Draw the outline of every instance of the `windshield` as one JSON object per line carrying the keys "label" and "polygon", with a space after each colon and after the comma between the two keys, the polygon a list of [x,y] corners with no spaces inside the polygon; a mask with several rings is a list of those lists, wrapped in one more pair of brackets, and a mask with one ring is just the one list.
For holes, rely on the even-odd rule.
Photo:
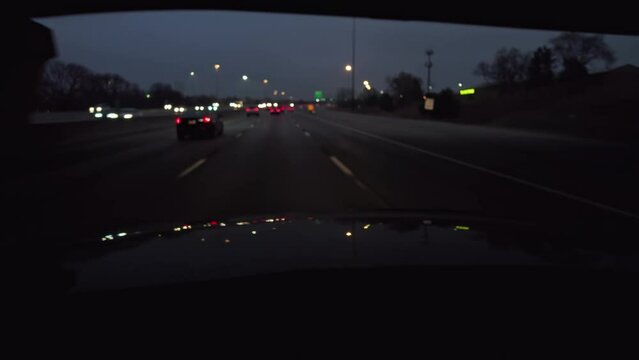
{"label": "windshield", "polygon": [[192,221],[264,214],[328,214],[381,211],[461,214],[524,221],[558,234],[584,230],[590,243],[635,239],[639,209],[636,107],[639,103],[639,40],[634,36],[575,33],[405,21],[217,11],[166,11],[79,15],[33,19],[53,31],[58,55],[45,63],[34,109],[29,118],[30,150],[38,160],[12,175],[14,199],[30,199],[29,217],[36,224],[30,237],[53,237],[59,243],[89,242],[109,234],[185,224]]}

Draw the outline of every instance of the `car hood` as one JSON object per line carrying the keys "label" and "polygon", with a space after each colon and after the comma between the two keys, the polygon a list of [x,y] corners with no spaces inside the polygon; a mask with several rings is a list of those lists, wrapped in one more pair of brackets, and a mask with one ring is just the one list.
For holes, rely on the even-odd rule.
{"label": "car hood", "polygon": [[294,214],[218,219],[186,224],[176,224],[162,230],[119,232],[103,235],[92,243],[75,246],[65,251],[64,267],[73,271],[75,280],[73,290],[77,291],[134,288],[311,269],[369,268],[415,266],[468,266],[585,267],[610,267],[636,270],[636,257],[609,255],[568,246],[556,236],[544,232],[537,226],[500,220],[456,215],[375,213],[352,215],[326,216]]}

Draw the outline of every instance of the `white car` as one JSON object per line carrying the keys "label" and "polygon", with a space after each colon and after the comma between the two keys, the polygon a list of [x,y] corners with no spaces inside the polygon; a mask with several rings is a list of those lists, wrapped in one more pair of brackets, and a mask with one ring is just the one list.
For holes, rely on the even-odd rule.
{"label": "white car", "polygon": [[137,109],[127,108],[117,109],[105,107],[95,107],[93,112],[95,118],[119,119],[123,119],[128,120],[136,117],[137,113]]}

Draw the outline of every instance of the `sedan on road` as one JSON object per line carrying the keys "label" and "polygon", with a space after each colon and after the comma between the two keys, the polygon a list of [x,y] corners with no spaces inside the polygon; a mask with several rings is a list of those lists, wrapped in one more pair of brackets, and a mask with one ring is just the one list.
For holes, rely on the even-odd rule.
{"label": "sedan on road", "polygon": [[280,115],[283,111],[283,109],[279,106],[274,106],[270,108],[269,107],[269,111],[271,115]]}
{"label": "sedan on road", "polygon": [[258,106],[256,105],[249,105],[245,107],[245,112],[247,117],[252,116],[257,116],[261,115],[259,113],[260,110]]}
{"label": "sedan on road", "polygon": [[221,114],[202,111],[193,111],[189,112],[186,112],[175,119],[178,140],[183,140],[189,137],[195,137],[202,136],[210,138],[223,134],[224,129],[224,125],[221,119],[222,115]]}

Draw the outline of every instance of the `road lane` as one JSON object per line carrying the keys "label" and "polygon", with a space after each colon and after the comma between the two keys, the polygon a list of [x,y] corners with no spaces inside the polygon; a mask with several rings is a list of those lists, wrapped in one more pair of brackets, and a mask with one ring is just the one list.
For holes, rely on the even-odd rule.
{"label": "road lane", "polygon": [[[395,119],[396,124],[379,123],[375,117],[321,111],[316,114],[297,113],[295,118],[302,131],[307,131],[327,151],[337,156],[375,192],[385,199],[390,207],[401,209],[442,210],[459,211],[532,222],[556,231],[563,231],[575,238],[581,236],[606,244],[635,242],[632,229],[637,225],[636,218],[625,216],[553,193],[519,183],[439,157],[414,150],[421,147],[439,153],[450,153],[472,163],[497,165],[500,171],[518,174],[525,167],[521,174],[531,176],[539,172],[539,181],[559,180],[549,183],[560,188],[571,182],[581,182],[575,189],[592,191],[592,195],[613,203],[618,200],[632,210],[635,203],[623,195],[634,188],[632,178],[610,182],[602,188],[597,175],[599,169],[588,166],[588,160],[595,163],[603,161],[599,156],[588,157],[595,149],[609,156],[634,153],[632,149],[620,148],[611,145],[577,140],[547,139],[542,135],[532,133],[528,142],[525,133],[515,134],[517,141],[509,141],[501,130],[493,137],[487,136],[494,129],[483,129],[471,143],[467,130],[462,130],[456,135],[457,126],[447,129],[436,122],[433,133],[428,133],[429,124],[411,124],[403,129],[403,120]],[[611,175],[621,173],[631,178],[634,163],[628,163],[613,157],[611,161],[618,168]],[[394,141],[380,141],[380,137],[389,138]],[[574,170],[580,163],[584,168]],[[561,147],[562,140],[569,145]],[[564,150],[569,153],[556,156]]]}
{"label": "road lane", "polygon": [[[177,141],[174,124],[170,122],[160,131],[155,130],[109,141],[85,144],[55,154],[55,145],[50,151],[35,159],[35,163],[29,166],[31,172],[22,173],[12,181],[14,185],[4,187],[7,196],[16,199],[29,199],[21,202],[16,200],[18,204],[38,204],[25,210],[32,217],[31,224],[36,224],[40,232],[49,234],[56,230],[66,238],[56,240],[65,242],[73,238],[91,233],[107,231],[119,225],[145,224],[145,208],[157,207],[162,193],[172,186],[178,174],[199,159],[209,156],[233,141],[233,135],[249,129],[250,121],[242,117],[230,117],[225,123],[226,136],[211,140]],[[68,162],[68,157],[75,158],[73,162]],[[47,164],[52,159],[58,163]]]}
{"label": "road lane", "polygon": [[405,147],[466,166],[541,188],[568,196],[598,203],[603,207],[614,208],[631,215],[639,214],[639,194],[619,190],[624,189],[631,191],[639,179],[639,149],[635,147],[521,131],[423,121],[406,120],[324,111],[316,118],[343,130],[359,131],[364,135]]}
{"label": "road lane", "polygon": [[266,213],[280,213],[301,211],[316,212],[330,212],[383,207],[383,203],[373,194],[368,193],[357,186],[355,182],[335,167],[329,158],[321,149],[294,126],[291,113],[279,116],[263,115],[253,121],[254,127],[249,130],[231,146],[222,149],[192,174],[183,178],[174,190],[166,194],[167,208],[176,210],[154,215],[167,220],[172,219],[188,220],[213,218],[229,215],[233,216]]}
{"label": "road lane", "polygon": [[353,180],[343,175],[317,145],[295,127],[289,114],[276,117],[265,114],[259,118],[247,118],[239,114],[230,116],[225,123],[225,135],[212,140],[177,141],[173,123],[162,129],[111,140],[87,144],[48,155],[55,163],[40,167],[38,175],[25,178],[22,189],[39,189],[34,191],[27,190],[32,197],[37,197],[38,209],[31,209],[38,228],[50,234],[63,233],[65,237],[51,240],[63,242],[122,229],[128,230],[160,224],[192,221],[217,216],[306,210],[326,212],[382,207],[384,202],[359,187]]}
{"label": "road lane", "polygon": [[[37,176],[23,176],[21,186],[15,191],[5,191],[16,199],[24,197],[37,206],[24,210],[33,214],[32,229],[38,236],[49,236],[51,241],[66,242],[116,231],[129,231],[161,225],[259,213],[314,212],[331,213],[351,210],[394,209],[464,213],[528,221],[569,234],[585,234],[609,246],[609,238],[626,243],[627,229],[636,224],[609,212],[458,164],[366,135],[363,131],[414,146],[444,153],[486,166],[496,166],[501,172],[516,171],[540,172],[540,182],[555,178],[542,172],[562,170],[558,164],[573,159],[557,156],[555,152],[567,149],[571,157],[597,150],[612,154],[610,145],[571,140],[561,149],[546,149],[549,144],[563,144],[560,139],[547,139],[540,135],[514,134],[515,141],[499,131],[490,137],[491,129],[471,131],[426,123],[391,123],[357,115],[320,111],[314,115],[298,112],[274,116],[264,114],[258,118],[246,118],[239,112],[227,118],[224,136],[211,140],[177,141],[173,122],[161,129],[93,143],[83,143],[48,154],[49,164],[33,164],[39,171]],[[582,189],[598,185],[592,179]],[[571,171],[577,165],[570,163],[563,167]],[[335,124],[363,130],[358,132]],[[589,170],[579,168],[578,175]],[[603,161],[594,156],[591,161]],[[561,180],[553,185],[563,186]]]}

